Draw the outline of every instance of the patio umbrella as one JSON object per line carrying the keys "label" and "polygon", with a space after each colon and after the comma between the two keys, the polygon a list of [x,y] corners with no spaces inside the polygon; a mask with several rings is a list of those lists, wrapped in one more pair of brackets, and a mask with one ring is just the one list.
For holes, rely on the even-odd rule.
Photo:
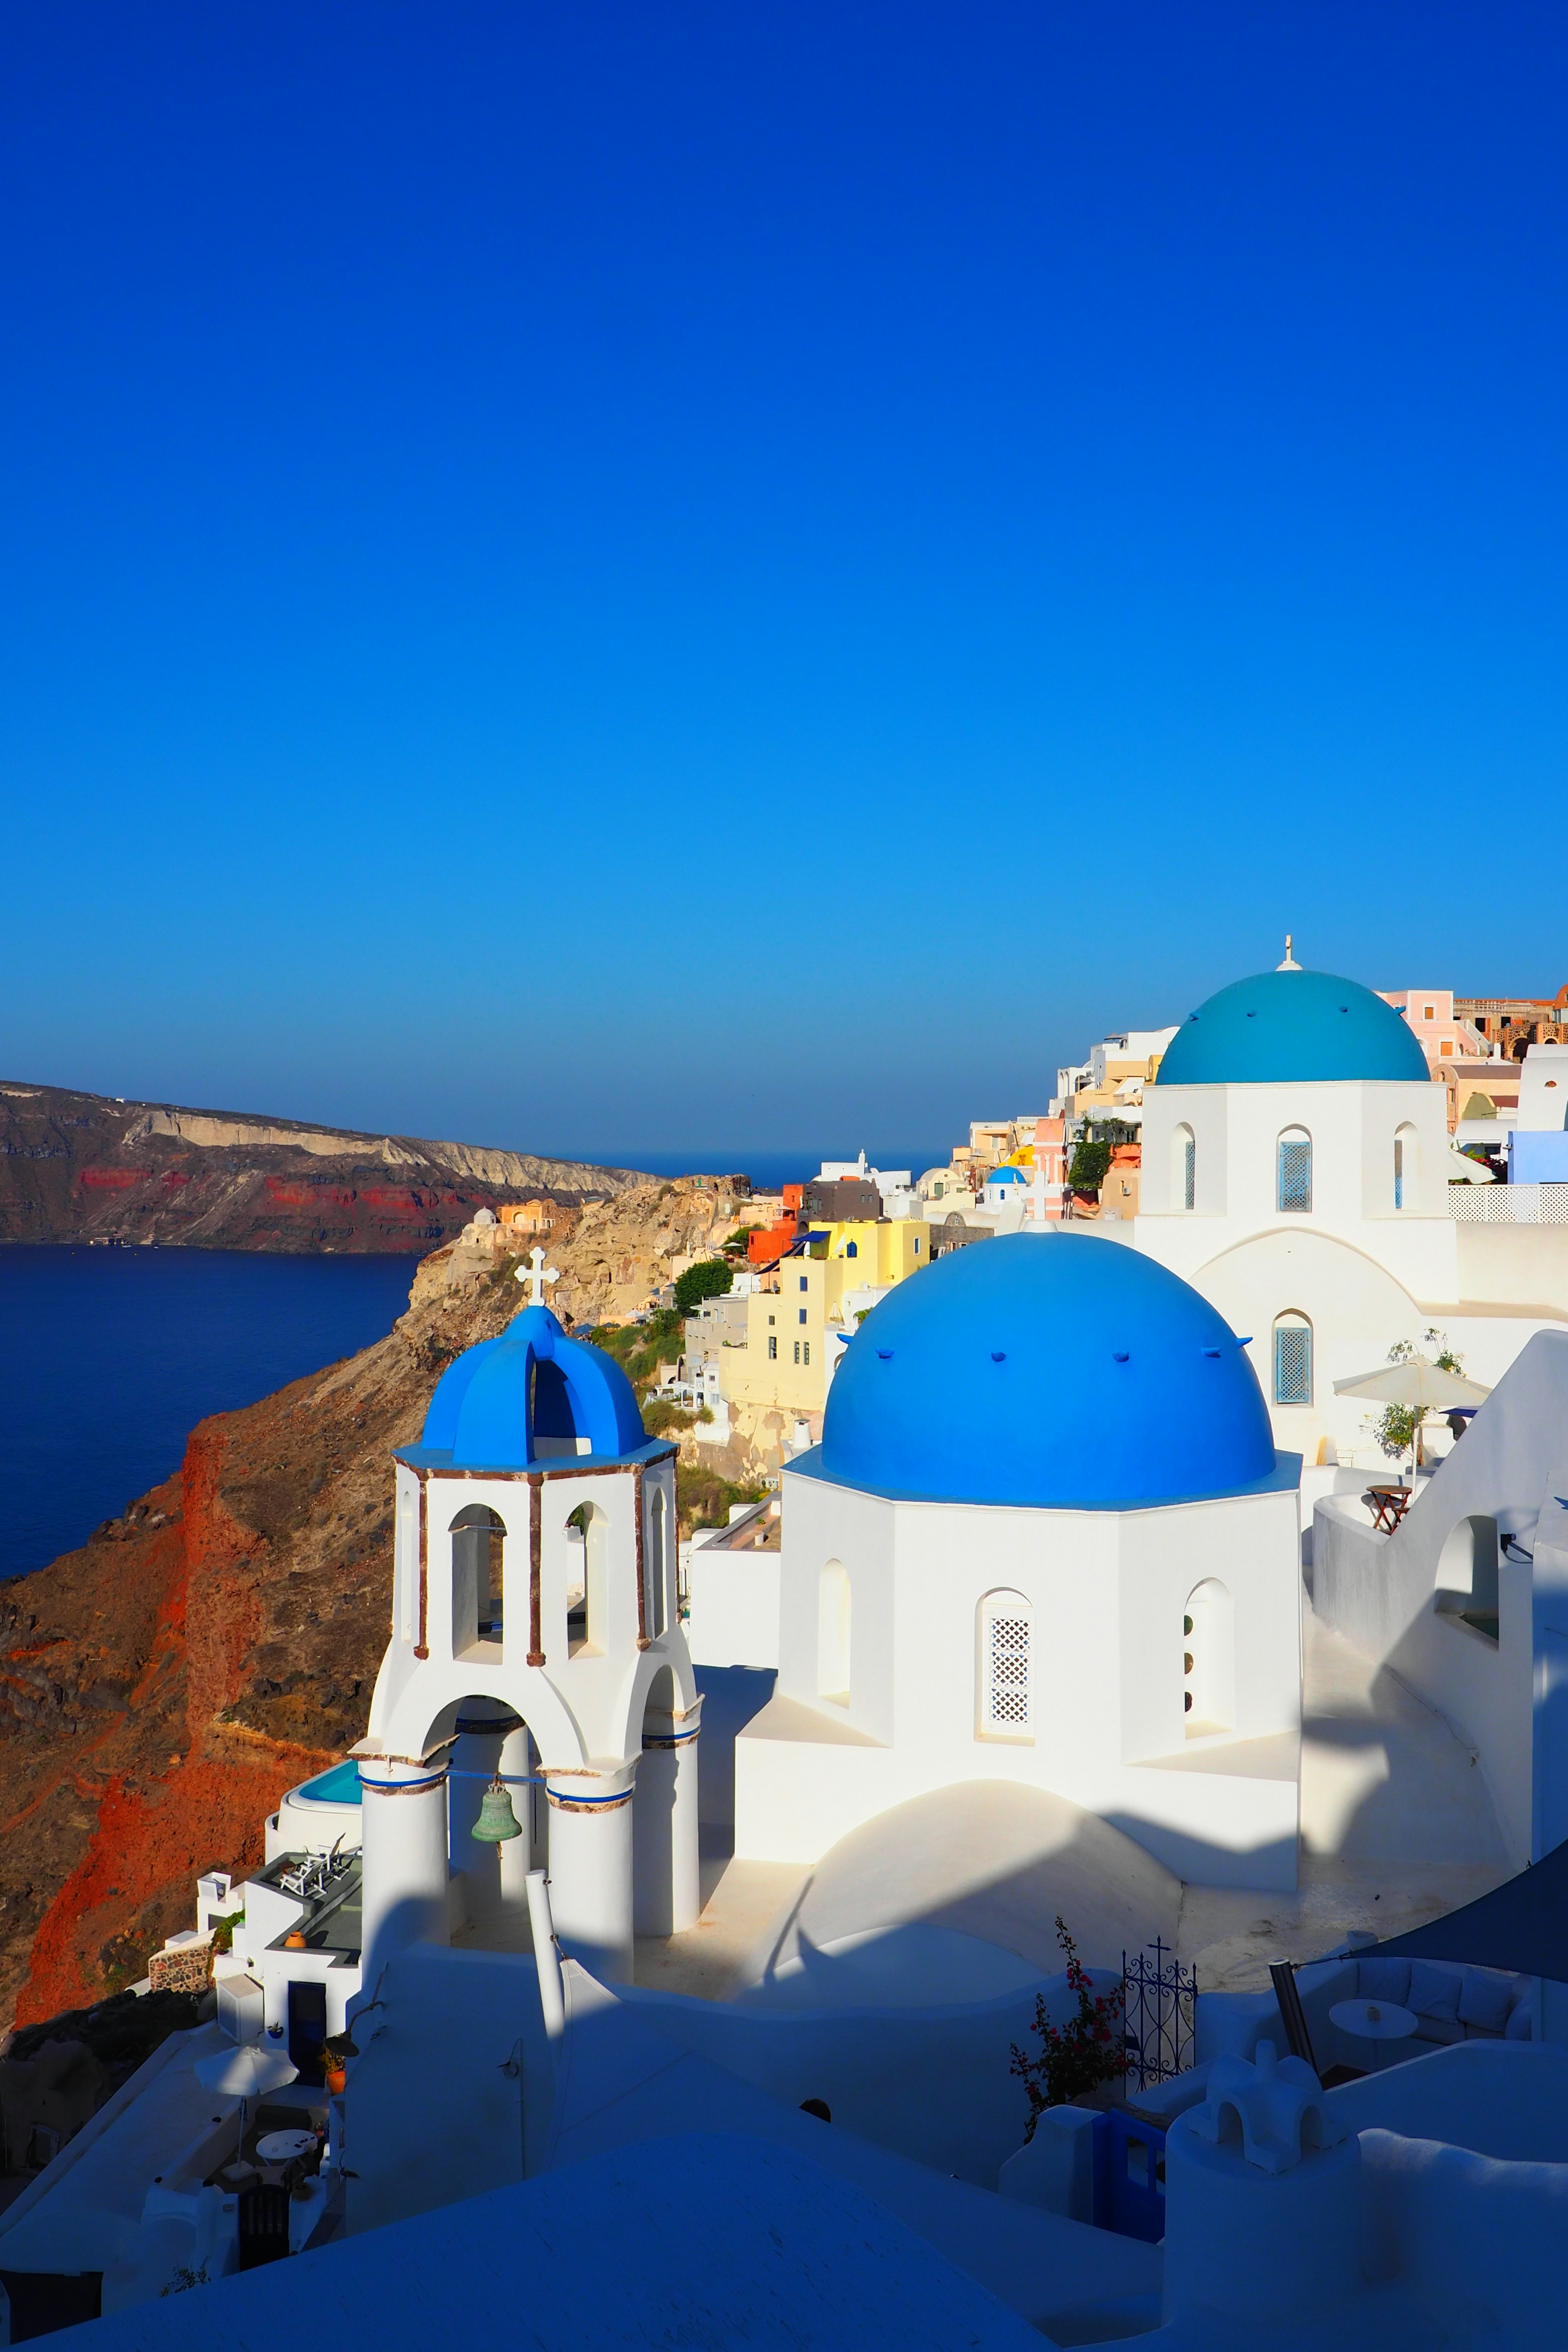
{"label": "patio umbrella", "polygon": [[1489,1388],[1442,1369],[1418,1355],[1383,1365],[1373,1372],[1334,1381],[1335,1392],[1413,1409],[1416,1414],[1413,1449],[1418,1465],[1421,1423],[1426,1410],[1450,1411],[1458,1407],[1477,1407],[1491,1394]]}
{"label": "patio umbrella", "polygon": [[237,2096],[241,2103],[239,2145],[243,2152],[249,2101],[295,2080],[299,2071],[281,2049],[242,2043],[196,2062],[193,2072],[203,2086],[225,2095]]}

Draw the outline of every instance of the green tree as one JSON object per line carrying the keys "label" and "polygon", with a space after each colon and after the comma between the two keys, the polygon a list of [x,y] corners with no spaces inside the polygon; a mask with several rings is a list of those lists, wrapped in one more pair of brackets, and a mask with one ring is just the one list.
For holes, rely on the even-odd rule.
{"label": "green tree", "polygon": [[1112,1146],[1108,1140],[1092,1140],[1084,1137],[1074,1146],[1068,1171],[1068,1181],[1074,1191],[1084,1194],[1098,1193],[1109,1170]]}
{"label": "green tree", "polygon": [[[1393,1460],[1410,1449],[1415,1441],[1417,1426],[1425,1418],[1425,1408],[1390,1404],[1379,1414],[1370,1418],[1370,1425],[1378,1444],[1387,1457]],[[1458,1374],[1463,1373],[1462,1359],[1447,1345],[1446,1335],[1430,1327],[1424,1335],[1423,1347],[1437,1350],[1429,1359],[1437,1369]],[[1413,1343],[1400,1340],[1390,1349],[1387,1360],[1392,1363],[1412,1360],[1418,1352]]]}
{"label": "green tree", "polygon": [[674,1288],[675,1306],[684,1315],[693,1314],[704,1300],[728,1294],[732,1289],[733,1267],[722,1259],[710,1259],[693,1264],[678,1277]]}

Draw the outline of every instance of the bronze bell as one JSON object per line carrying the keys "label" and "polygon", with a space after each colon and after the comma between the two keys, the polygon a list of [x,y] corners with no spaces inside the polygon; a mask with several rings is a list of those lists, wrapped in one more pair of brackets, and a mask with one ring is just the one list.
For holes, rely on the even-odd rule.
{"label": "bronze bell", "polygon": [[473,1825],[470,1833],[476,1841],[499,1844],[520,1836],[521,1832],[509,1793],[498,1776],[485,1790],[479,1817]]}

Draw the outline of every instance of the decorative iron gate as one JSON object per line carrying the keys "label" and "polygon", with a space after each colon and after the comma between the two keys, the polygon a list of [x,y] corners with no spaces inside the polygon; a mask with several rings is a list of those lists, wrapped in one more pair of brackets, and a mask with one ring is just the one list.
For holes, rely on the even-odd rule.
{"label": "decorative iron gate", "polygon": [[1157,1937],[1145,1952],[1131,1958],[1123,1951],[1126,2047],[1129,2060],[1128,2086],[1142,2090],[1185,2072],[1194,2063],[1196,1983],[1195,1969],[1183,1969],[1172,1950]]}

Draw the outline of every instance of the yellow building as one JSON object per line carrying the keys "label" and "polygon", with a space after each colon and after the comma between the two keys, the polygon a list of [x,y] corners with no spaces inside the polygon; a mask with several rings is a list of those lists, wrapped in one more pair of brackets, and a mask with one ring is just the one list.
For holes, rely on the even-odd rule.
{"label": "yellow building", "polygon": [[748,1298],[745,1349],[725,1348],[719,1362],[721,1394],[735,1406],[773,1409],[807,1420],[813,1439],[819,1435],[829,1371],[859,1318],[887,1289],[930,1262],[930,1227],[923,1219],[846,1221],[811,1229],[805,1253],[783,1259],[771,1272],[763,1287]]}

